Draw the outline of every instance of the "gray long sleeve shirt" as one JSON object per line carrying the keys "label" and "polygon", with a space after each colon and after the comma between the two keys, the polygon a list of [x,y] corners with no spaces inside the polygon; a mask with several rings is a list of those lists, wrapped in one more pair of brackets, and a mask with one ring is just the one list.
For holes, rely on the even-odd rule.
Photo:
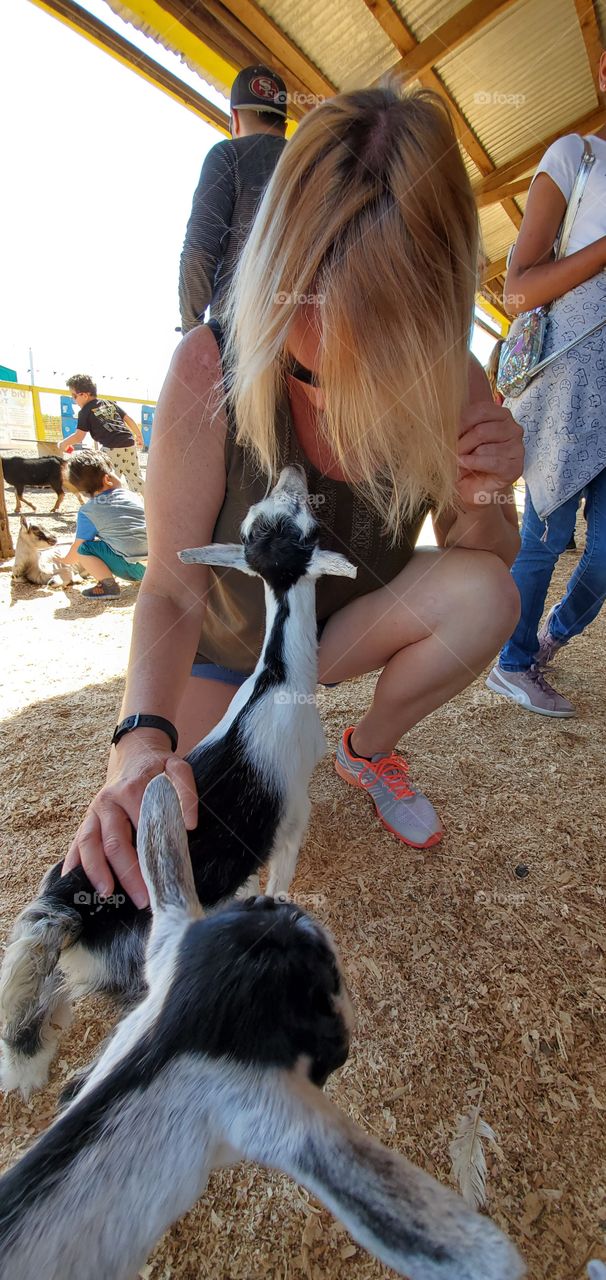
{"label": "gray long sleeve shirt", "polygon": [[203,321],[205,309],[210,305],[212,315],[218,313],[242,249],[250,230],[259,203],[286,143],[285,139],[276,135],[261,133],[241,138],[223,141],[215,145],[206,156],[194,196],[180,261],[179,294],[182,328],[184,334]]}

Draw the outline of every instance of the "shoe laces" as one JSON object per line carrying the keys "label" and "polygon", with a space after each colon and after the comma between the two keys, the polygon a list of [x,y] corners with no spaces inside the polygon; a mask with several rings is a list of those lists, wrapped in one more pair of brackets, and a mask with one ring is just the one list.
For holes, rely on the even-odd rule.
{"label": "shoe laces", "polygon": [[375,762],[369,762],[360,776],[360,781],[364,787],[368,788],[378,781],[382,782],[397,800],[409,798],[415,795],[415,791],[408,782],[409,767],[404,758],[394,753]]}
{"label": "shoe laces", "polygon": [[533,681],[545,694],[558,696],[556,691],[545,678],[543,671],[546,664],[540,663],[534,663],[530,668],[528,674]]}

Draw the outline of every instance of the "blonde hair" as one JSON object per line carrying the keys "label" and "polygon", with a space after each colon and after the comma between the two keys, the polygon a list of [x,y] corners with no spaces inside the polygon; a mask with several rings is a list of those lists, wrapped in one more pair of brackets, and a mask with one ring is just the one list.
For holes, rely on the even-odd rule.
{"label": "blonde hair", "polygon": [[403,522],[427,497],[440,510],[453,501],[460,414],[467,388],[467,356],[477,278],[478,221],[475,203],[447,109],[439,97],[426,89],[403,93],[390,86],[341,94],[310,111],[286,147],[268,187],[241,258],[227,307],[227,355],[229,391],[241,444],[251,447],[262,467],[272,474],[277,465],[276,405],[283,393],[288,356],[285,346],[292,321],[302,300],[316,309],[321,335],[318,375],[326,406],[318,415],[318,430],[349,483],[365,493],[395,539]]}

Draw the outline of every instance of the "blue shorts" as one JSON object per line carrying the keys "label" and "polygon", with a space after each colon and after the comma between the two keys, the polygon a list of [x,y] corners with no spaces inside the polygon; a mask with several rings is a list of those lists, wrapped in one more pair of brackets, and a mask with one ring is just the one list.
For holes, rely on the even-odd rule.
{"label": "blue shorts", "polygon": [[105,541],[96,538],[82,542],[78,548],[78,555],[87,555],[94,556],[103,561],[115,576],[128,580],[139,581],[144,577],[145,566],[138,562],[130,562],[123,556],[112,549]]}
{"label": "blue shorts", "polygon": [[[198,662],[194,662],[191,673],[194,677],[240,686],[249,678],[250,673],[243,673],[218,664]],[[320,639],[327,620],[318,623],[318,641]],[[329,683],[321,682],[325,688],[337,687],[340,682]]]}

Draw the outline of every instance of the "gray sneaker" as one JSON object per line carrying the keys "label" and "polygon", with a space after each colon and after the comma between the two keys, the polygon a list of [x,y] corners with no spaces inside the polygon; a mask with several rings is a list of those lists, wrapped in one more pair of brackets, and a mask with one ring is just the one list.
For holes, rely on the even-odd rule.
{"label": "gray sneaker", "polygon": [[549,629],[552,616],[556,606],[553,606],[549,612],[538,633],[539,648],[535,657],[535,665],[541,670],[545,670],[553,661],[557,653],[568,642],[556,640],[551,634]]}
{"label": "gray sneaker", "polygon": [[443,834],[441,823],[433,807],[424,795],[411,785],[408,776],[408,765],[402,757],[395,753],[388,755],[376,754],[369,760],[353,755],[350,744],[353,728],[348,728],[344,733],[336,753],[335,762],[336,772],[344,781],[367,792],[373,800],[379,817],[385,828],[407,845],[417,848],[427,848],[439,843]]}
{"label": "gray sneaker", "polygon": [[486,686],[494,692],[506,697],[530,711],[541,715],[559,718],[567,718],[576,715],[574,706],[550,685],[537,665],[523,671],[504,671],[499,665],[495,665],[486,681]]}

